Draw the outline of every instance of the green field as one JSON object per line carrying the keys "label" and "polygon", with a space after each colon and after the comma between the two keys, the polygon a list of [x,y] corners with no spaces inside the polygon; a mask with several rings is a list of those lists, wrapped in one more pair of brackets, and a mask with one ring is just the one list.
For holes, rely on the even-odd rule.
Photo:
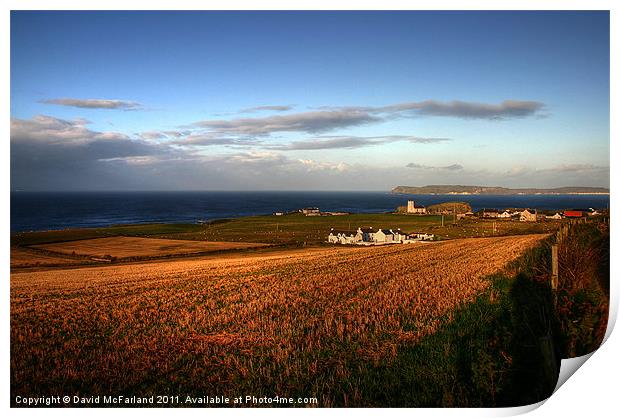
{"label": "green field", "polygon": [[60,230],[15,233],[11,235],[11,245],[17,245],[22,246],[87,239],[118,236],[139,236],[143,237],[156,236],[166,236],[169,234],[174,234],[197,233],[204,230],[204,225],[192,224],[138,224],[136,225],[130,225],[114,226],[98,228],[80,228]]}
{"label": "green field", "polygon": [[550,221],[539,223],[530,223],[507,220],[467,219],[458,221],[454,226],[451,217],[445,216],[443,228],[441,217],[436,215],[418,216],[395,214],[354,214],[356,215],[310,217],[298,214],[279,216],[258,216],[219,220],[206,224],[148,224],[54,231],[19,233],[12,236],[12,245],[28,245],[115,236],[136,236],[179,239],[218,241],[255,242],[289,245],[311,245],[325,242],[331,228],[340,229],[357,229],[357,227],[390,228],[400,228],[406,232],[424,232],[433,233],[439,239],[543,233],[554,232],[562,221]]}

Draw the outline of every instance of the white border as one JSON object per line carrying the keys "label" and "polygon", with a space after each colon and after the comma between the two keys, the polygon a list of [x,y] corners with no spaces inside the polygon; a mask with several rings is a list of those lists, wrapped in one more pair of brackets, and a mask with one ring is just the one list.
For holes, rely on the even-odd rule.
{"label": "white border", "polygon": [[[186,0],[165,1],[97,0],[90,1],[62,0],[52,2],[41,0],[9,0],[2,3],[3,14],[0,22],[2,67],[2,130],[0,175],[5,199],[0,206],[2,219],[1,246],[2,274],[0,284],[2,295],[2,334],[5,338],[0,351],[2,355],[1,367],[0,405],[7,410],[10,403],[9,360],[9,254],[10,218],[9,214],[10,166],[9,152],[10,120],[10,76],[9,72],[10,26],[10,10],[198,10],[202,9],[221,10],[475,10],[611,10],[611,92],[610,115],[618,115],[618,77],[620,73],[619,56],[619,2],[612,0],[564,0],[511,0],[499,1],[483,0],[461,1],[406,1],[384,0],[380,2],[363,0],[353,1],[320,0],[308,1],[263,0],[254,2],[239,0],[230,0],[204,4]],[[560,415],[564,417],[606,416],[617,407],[615,379],[618,371],[619,338],[612,334],[588,362],[587,366],[582,368],[541,407],[532,412],[532,416],[547,416]],[[532,410],[535,406],[521,408],[499,409],[385,409],[362,410],[354,409],[288,410],[264,409],[238,410],[183,410],[184,414],[195,416],[248,416],[267,417],[294,414],[315,416],[317,412],[326,416],[387,414],[401,416],[457,416],[469,417],[514,415]],[[85,413],[95,416],[107,417],[111,411],[91,409],[87,411],[69,410],[10,409],[9,413],[17,417],[41,414],[56,416],[79,416]],[[612,261],[612,294],[610,322],[616,322],[618,304],[618,265]],[[120,409],[113,413],[124,415],[164,416],[181,413],[178,408],[173,411],[152,409],[138,410]],[[615,165],[618,149],[617,145],[611,140],[611,188],[614,193],[619,173]],[[612,260],[617,250],[616,229],[612,220]],[[611,118],[610,138],[618,138],[618,123]],[[611,199],[612,218],[617,219],[618,213],[615,196],[612,192]]]}

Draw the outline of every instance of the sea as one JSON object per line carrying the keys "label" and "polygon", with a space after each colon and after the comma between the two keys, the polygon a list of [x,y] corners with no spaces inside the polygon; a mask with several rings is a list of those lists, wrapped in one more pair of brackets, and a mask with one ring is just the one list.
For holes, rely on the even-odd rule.
{"label": "sea", "polygon": [[34,231],[144,223],[194,223],[220,219],[294,211],[304,207],[317,207],[324,211],[359,213],[381,213],[393,211],[396,207],[406,205],[408,200],[413,200],[421,206],[450,201],[462,201],[470,203],[474,211],[486,208],[529,208],[543,210],[582,208],[604,209],[609,207],[609,195],[419,195],[395,194],[388,192],[360,192],[244,191],[216,191],[179,192],[11,192],[11,232]]}

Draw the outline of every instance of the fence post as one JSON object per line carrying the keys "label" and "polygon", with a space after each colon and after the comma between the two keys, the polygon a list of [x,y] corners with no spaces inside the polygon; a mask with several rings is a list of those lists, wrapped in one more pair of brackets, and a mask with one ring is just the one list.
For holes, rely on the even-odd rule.
{"label": "fence post", "polygon": [[558,282],[558,245],[556,244],[551,246],[552,254],[552,270],[551,283],[551,287],[553,291],[557,290]]}

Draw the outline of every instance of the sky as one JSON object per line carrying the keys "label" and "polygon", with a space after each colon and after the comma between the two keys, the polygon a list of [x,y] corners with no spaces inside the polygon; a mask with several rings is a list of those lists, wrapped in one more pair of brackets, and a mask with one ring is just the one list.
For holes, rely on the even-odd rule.
{"label": "sky", "polygon": [[108,12],[11,12],[11,189],[32,191],[97,190],[388,190],[399,185],[457,184],[514,187],[609,186],[609,12],[423,12],[216,12]]}

